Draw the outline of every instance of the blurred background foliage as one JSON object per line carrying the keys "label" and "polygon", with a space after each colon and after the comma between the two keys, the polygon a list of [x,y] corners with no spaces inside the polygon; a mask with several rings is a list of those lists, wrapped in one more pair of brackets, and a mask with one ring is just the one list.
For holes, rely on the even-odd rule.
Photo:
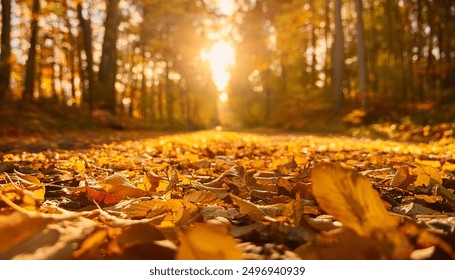
{"label": "blurred background foliage", "polygon": [[[266,127],[302,131],[348,131],[358,134],[371,133],[393,135],[393,131],[409,129],[439,137],[452,136],[455,110],[455,2],[451,0],[311,0],[92,0],[1,0],[0,93],[2,132],[15,132],[22,116],[33,119],[32,123],[39,123],[45,114],[56,122],[69,116],[86,127],[95,122],[121,128],[130,127],[156,129],[202,129],[220,125],[235,128]],[[216,51],[214,46],[221,42],[227,46]],[[370,133],[363,125],[369,125]]]}

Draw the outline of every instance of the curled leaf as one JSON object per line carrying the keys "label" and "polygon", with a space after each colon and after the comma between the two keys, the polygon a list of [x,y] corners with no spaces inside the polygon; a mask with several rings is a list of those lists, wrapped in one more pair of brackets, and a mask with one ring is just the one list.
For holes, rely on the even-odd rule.
{"label": "curled leaf", "polygon": [[313,188],[313,193],[316,200],[322,209],[339,221],[346,227],[351,229],[360,236],[367,236],[379,228],[385,229],[395,227],[396,223],[389,215],[382,201],[367,179],[352,169],[348,169],[336,164],[328,163],[322,163],[313,168],[312,172]]}
{"label": "curled leaf", "polygon": [[240,213],[246,214],[256,221],[261,221],[267,218],[273,218],[278,215],[282,214],[286,207],[284,204],[262,205],[257,205],[232,194],[230,194],[231,199],[240,207]]}

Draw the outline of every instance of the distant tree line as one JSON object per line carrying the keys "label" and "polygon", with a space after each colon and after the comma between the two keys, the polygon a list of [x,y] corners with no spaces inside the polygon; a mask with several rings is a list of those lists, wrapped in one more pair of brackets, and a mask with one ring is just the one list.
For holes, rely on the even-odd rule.
{"label": "distant tree line", "polygon": [[[283,1],[257,0],[244,2],[244,8],[235,20],[240,39],[237,45],[238,58],[231,86],[233,107],[247,124],[267,123],[280,126],[293,125],[292,120],[300,121],[305,118],[310,119],[317,111],[342,114],[355,108],[361,108],[368,113],[374,111],[378,115],[383,108],[382,120],[392,119],[406,113],[407,108],[414,108],[418,114],[430,110],[436,111],[438,104],[454,107],[455,95],[455,1],[411,0],[407,1],[379,0],[289,0]],[[439,120],[451,120],[455,110],[444,112],[441,107]],[[239,106],[243,103],[252,104],[251,106]]]}
{"label": "distant tree line", "polygon": [[318,111],[340,114],[358,107],[370,112],[378,108],[397,108],[396,111],[411,107],[424,111],[440,104],[455,104],[455,2],[451,0],[310,0],[236,0],[236,12],[232,15],[221,15],[213,0],[1,0],[0,103],[5,104],[17,102],[44,102],[61,106],[77,106],[88,111],[105,110],[117,115],[129,115],[153,126],[208,127],[217,119],[217,90],[213,82],[208,64],[201,56],[201,51],[208,48],[213,42],[211,35],[223,32],[236,48],[236,63],[232,68],[232,75],[229,87],[229,106],[244,126],[269,125],[275,126],[294,125]]}

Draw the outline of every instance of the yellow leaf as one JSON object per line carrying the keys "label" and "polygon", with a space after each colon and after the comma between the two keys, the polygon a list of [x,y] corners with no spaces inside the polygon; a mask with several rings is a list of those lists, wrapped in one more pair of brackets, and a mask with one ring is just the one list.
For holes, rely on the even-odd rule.
{"label": "yellow leaf", "polygon": [[455,164],[449,162],[445,162],[442,169],[445,170],[453,172],[455,172]]}
{"label": "yellow leaf", "polygon": [[138,184],[137,187],[139,189],[146,191],[150,191],[150,190],[152,186],[148,179],[146,175],[144,174],[142,177],[142,183]]}
{"label": "yellow leaf", "polygon": [[442,178],[437,169],[431,166],[425,165],[420,165],[415,170],[414,168],[413,173],[417,175],[417,179],[414,183],[415,187],[424,186],[430,187],[435,185],[436,184],[442,184]]}
{"label": "yellow leaf", "polygon": [[196,224],[190,229],[183,233],[179,233],[179,240],[180,244],[177,250],[177,254],[176,259],[181,260],[237,260],[242,258],[242,253],[240,249],[236,247],[238,242],[229,234],[226,227],[210,224]]}
{"label": "yellow leaf", "polygon": [[440,161],[430,160],[422,160],[416,159],[415,162],[420,165],[424,165],[429,166],[436,168],[440,168],[441,167],[441,163]]}
{"label": "yellow leaf", "polygon": [[170,185],[170,182],[166,180],[160,180],[159,183],[158,187],[156,189],[157,192],[166,192],[166,189],[167,191]]}
{"label": "yellow leaf", "polygon": [[328,163],[322,163],[313,168],[312,172],[313,190],[314,197],[322,209],[339,221],[347,228],[351,229],[360,236],[368,236],[378,228],[385,229],[396,226],[396,222],[389,215],[382,201],[367,179],[363,176],[353,170],[342,167],[336,164]]}
{"label": "yellow leaf", "polygon": [[178,174],[179,182],[179,184],[184,185],[188,185],[192,182],[191,181],[188,177],[184,176],[186,175]]}
{"label": "yellow leaf", "polygon": [[261,205],[257,205],[232,194],[230,194],[231,199],[238,205],[240,209],[240,213],[245,214],[249,216],[254,220],[258,222],[263,220],[267,217],[275,218],[277,215],[281,215],[286,208],[287,207],[283,204]]}
{"label": "yellow leaf", "polygon": [[31,175],[25,174],[23,174],[17,171],[15,171],[15,173],[10,175],[10,178],[14,181],[16,181],[17,185],[21,186],[24,191],[24,195],[30,195],[32,199],[39,200],[37,201],[42,201],[44,200],[45,192],[45,187],[38,178],[35,177]]}
{"label": "yellow leaf", "polygon": [[116,173],[106,177],[103,181],[103,183],[111,185],[111,186],[120,187],[136,188],[134,184],[127,179],[124,175],[117,173]]}

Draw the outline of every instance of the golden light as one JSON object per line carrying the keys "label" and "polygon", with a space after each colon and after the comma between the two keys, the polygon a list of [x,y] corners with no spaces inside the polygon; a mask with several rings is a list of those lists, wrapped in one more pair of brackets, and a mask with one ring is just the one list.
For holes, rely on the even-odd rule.
{"label": "golden light", "polygon": [[235,5],[236,5],[234,1],[232,0],[218,0],[218,6],[221,12],[226,15],[231,15],[234,13],[235,9]]}
{"label": "golden light", "polygon": [[211,49],[208,53],[203,53],[203,57],[209,62],[213,80],[216,86],[219,91],[224,91],[227,86],[231,76],[229,71],[229,67],[233,65],[235,61],[235,52],[233,47],[225,41],[221,40],[214,44]]}
{"label": "golden light", "polygon": [[219,95],[219,99],[221,103],[226,103],[228,100],[229,96],[228,96],[227,92],[223,92]]}

